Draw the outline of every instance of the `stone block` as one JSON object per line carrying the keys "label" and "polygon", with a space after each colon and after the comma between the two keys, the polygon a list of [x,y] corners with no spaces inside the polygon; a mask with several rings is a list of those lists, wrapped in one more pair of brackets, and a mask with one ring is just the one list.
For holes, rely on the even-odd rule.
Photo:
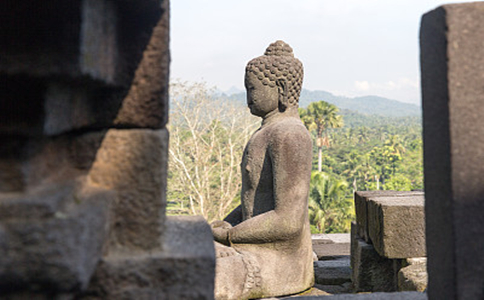
{"label": "stone block", "polygon": [[352,293],[352,283],[350,282],[345,282],[345,283],[338,285],[323,285],[315,284],[309,295],[305,293],[302,295],[306,296],[315,295],[324,295],[343,294]]}
{"label": "stone block", "polygon": [[350,256],[345,256],[336,259],[320,261],[314,262],[314,266],[315,282],[321,285],[340,285],[351,281]]}
{"label": "stone block", "polygon": [[[295,299],[304,300],[385,300],[389,299],[396,300],[427,300],[427,294],[418,292],[394,292],[392,293],[381,293],[359,294],[345,294],[326,296],[315,296],[317,297],[307,296],[295,297]],[[292,298],[282,298],[285,299],[294,299]]]}
{"label": "stone block", "polygon": [[[103,140],[96,153],[96,157],[89,171],[88,179],[91,184],[117,191],[118,201],[112,206],[111,229],[107,250],[119,252],[147,251],[161,249],[164,220],[165,216],[168,142],[168,130],[133,129],[125,130],[112,129],[104,133],[91,133],[83,136],[84,141],[78,141],[79,144],[91,145],[90,140],[97,141],[101,135]],[[92,145],[96,145],[95,141]]]}
{"label": "stone block", "polygon": [[425,263],[416,263],[418,264],[413,264],[403,268],[398,272],[398,291],[415,291],[422,292],[426,290],[428,281],[427,270]]}
{"label": "stone block", "polygon": [[138,255],[109,255],[101,261],[88,289],[79,299],[197,299],[213,299],[214,293],[215,257],[213,239],[210,228],[202,217],[168,217],[166,224],[166,237],[163,251],[155,251]]}
{"label": "stone block", "polygon": [[[47,6],[38,1],[30,0],[26,2],[10,2],[3,7],[4,14],[3,25],[0,30],[1,50],[0,73],[12,75],[21,74],[29,74],[36,77],[50,77],[54,76],[76,78],[85,77],[111,85],[129,82],[129,78],[136,67],[154,26],[160,18],[162,11],[159,1],[145,0],[135,4],[129,1],[115,2],[104,0],[86,0],[65,2],[61,0],[53,0],[52,5]],[[135,61],[125,61],[129,56]],[[126,24],[128,17],[132,24]],[[131,28],[127,32],[124,28]]]}
{"label": "stone block", "polygon": [[39,134],[54,135],[72,131],[104,128],[163,128],[168,118],[168,85],[170,55],[169,50],[169,1],[117,1],[99,0],[65,1],[55,0],[47,6],[37,1],[30,0],[26,2],[10,2],[3,7],[4,16],[0,30],[0,75],[4,84],[0,90],[3,101],[0,105],[0,131],[34,136]]}
{"label": "stone block", "polygon": [[372,245],[367,243],[356,234],[355,226],[352,226],[353,230],[352,229],[351,252],[351,266],[353,287],[355,292],[391,292],[397,290],[396,283],[396,275],[395,271],[394,260],[389,259],[382,257],[377,253]]}
{"label": "stone block", "polygon": [[68,293],[85,288],[102,255],[102,250],[107,233],[109,203],[114,201],[116,194],[99,188],[85,186],[71,182],[70,184],[49,186],[32,194],[0,194],[0,201],[0,264],[0,294],[14,296],[18,293],[36,293],[40,296],[55,293]]}
{"label": "stone block", "polygon": [[357,191],[354,195],[356,217],[357,231],[359,237],[363,238],[366,242],[370,242],[368,231],[368,207],[367,209],[369,199],[373,198],[382,197],[399,197],[418,196],[422,196],[425,194],[420,191]]}
{"label": "stone block", "polygon": [[[164,127],[168,120],[168,94],[170,55],[169,46],[169,0],[163,0],[161,5],[162,11],[161,17],[152,31],[151,37],[142,55],[142,58],[135,72],[129,89],[123,99],[122,105],[113,123],[116,126],[127,127],[158,128]],[[152,1],[158,3],[158,1]]]}
{"label": "stone block", "polygon": [[484,2],[476,2],[442,6],[422,16],[420,35],[423,121],[424,127],[424,167],[426,198],[428,266],[429,278],[428,294],[430,299],[484,299],[483,283],[484,273],[484,240],[482,188],[482,178],[484,178],[484,132],[482,80],[484,73],[484,41],[481,34],[484,30]]}
{"label": "stone block", "polygon": [[370,239],[375,249],[381,256],[389,258],[400,258],[421,257],[426,255],[425,240],[425,227],[424,196],[413,196],[411,197],[385,197],[371,198],[368,202],[368,227]]}
{"label": "stone block", "polygon": [[316,253],[318,260],[324,260],[329,259],[336,258],[340,256],[346,256],[350,255],[350,234],[342,233],[344,234],[312,234],[312,241],[313,251]]}

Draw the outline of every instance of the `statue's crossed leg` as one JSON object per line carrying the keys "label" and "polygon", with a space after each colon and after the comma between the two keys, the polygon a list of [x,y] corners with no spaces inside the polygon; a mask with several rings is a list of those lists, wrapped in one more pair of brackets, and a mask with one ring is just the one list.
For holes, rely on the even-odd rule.
{"label": "statue's crossed leg", "polygon": [[216,285],[215,290],[217,294],[215,296],[216,299],[246,299],[252,296],[260,293],[262,282],[259,264],[255,258],[249,253],[243,253],[236,251],[233,247],[229,247],[216,242],[215,241],[216,263]]}

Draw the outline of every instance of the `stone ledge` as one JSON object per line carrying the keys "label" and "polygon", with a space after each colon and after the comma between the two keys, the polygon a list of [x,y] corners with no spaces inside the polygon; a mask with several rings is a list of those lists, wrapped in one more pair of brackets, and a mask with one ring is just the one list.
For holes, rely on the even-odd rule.
{"label": "stone ledge", "polygon": [[213,240],[210,228],[202,217],[173,217],[167,217],[166,238],[162,251],[140,255],[127,256],[111,255],[103,259],[98,267],[87,292],[80,299],[213,299],[214,292],[215,256]]}
{"label": "stone ledge", "polygon": [[[428,298],[426,293],[414,292],[396,292],[392,293],[382,293],[360,294],[343,294],[328,296],[305,296],[286,298],[281,299],[286,299],[315,300],[386,300],[390,299],[395,300],[427,300]],[[276,299],[275,297],[270,299]]]}
{"label": "stone ledge", "polygon": [[312,241],[313,251],[316,253],[318,260],[322,260],[333,259],[337,258],[341,256],[345,256],[350,255],[350,233],[344,233],[342,234],[312,234]]}
{"label": "stone ledge", "polygon": [[[109,203],[116,197],[114,193],[103,189],[88,187],[80,189],[73,183],[39,193],[39,199],[30,196],[26,201],[20,194],[18,199],[22,206],[17,206],[11,198],[2,203],[2,217],[0,221],[0,285],[0,291],[3,295],[10,293],[13,297],[17,292],[42,294],[48,290],[48,293],[68,293],[85,288],[96,267],[98,262],[102,255],[102,249],[107,232],[108,214]],[[39,214],[32,213],[30,218],[26,218],[27,214],[12,215],[20,210],[35,210],[39,208],[43,208]]]}
{"label": "stone ledge", "polygon": [[368,214],[368,231],[370,239],[376,251],[383,257],[400,259],[426,256],[425,235],[425,223],[424,200],[423,195],[419,196],[409,194],[408,197],[380,197],[370,198],[367,204]]}
{"label": "stone ledge", "polygon": [[357,234],[367,242],[370,242],[368,223],[368,200],[383,197],[399,197],[420,196],[424,196],[424,193],[419,191],[357,191],[354,196],[356,216]]}
{"label": "stone ledge", "polygon": [[327,260],[314,262],[315,283],[322,285],[339,285],[343,284],[347,282],[351,282],[351,277],[350,260],[349,256],[345,256],[340,258],[332,260]]}

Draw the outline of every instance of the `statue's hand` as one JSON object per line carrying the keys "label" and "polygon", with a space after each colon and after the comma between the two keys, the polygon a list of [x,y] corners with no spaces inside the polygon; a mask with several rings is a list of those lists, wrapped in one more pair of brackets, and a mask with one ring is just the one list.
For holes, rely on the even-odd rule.
{"label": "statue's hand", "polygon": [[225,245],[229,245],[228,236],[228,232],[231,227],[232,229],[232,227],[228,222],[222,221],[215,221],[211,223],[212,232],[214,237],[214,240],[220,243]]}
{"label": "statue's hand", "polygon": [[225,221],[218,220],[213,222],[210,225],[212,229],[217,228],[229,229],[232,228],[232,225],[229,223]]}

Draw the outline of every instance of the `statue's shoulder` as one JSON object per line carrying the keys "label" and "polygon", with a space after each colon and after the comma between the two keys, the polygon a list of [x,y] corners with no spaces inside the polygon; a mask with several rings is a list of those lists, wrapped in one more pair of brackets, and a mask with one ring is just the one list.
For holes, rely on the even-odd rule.
{"label": "statue's shoulder", "polygon": [[271,134],[271,139],[273,143],[279,143],[283,142],[290,143],[296,143],[300,145],[305,143],[312,144],[310,135],[308,131],[300,119],[296,118],[285,118],[277,123],[273,128]]}
{"label": "statue's shoulder", "polygon": [[301,136],[301,138],[305,138],[306,136],[309,140],[310,139],[310,135],[308,131],[302,122],[299,118],[294,118],[290,117],[292,118],[286,118],[280,121],[274,126],[272,134],[275,136],[281,136],[279,135],[285,136],[289,135],[290,136]]}

